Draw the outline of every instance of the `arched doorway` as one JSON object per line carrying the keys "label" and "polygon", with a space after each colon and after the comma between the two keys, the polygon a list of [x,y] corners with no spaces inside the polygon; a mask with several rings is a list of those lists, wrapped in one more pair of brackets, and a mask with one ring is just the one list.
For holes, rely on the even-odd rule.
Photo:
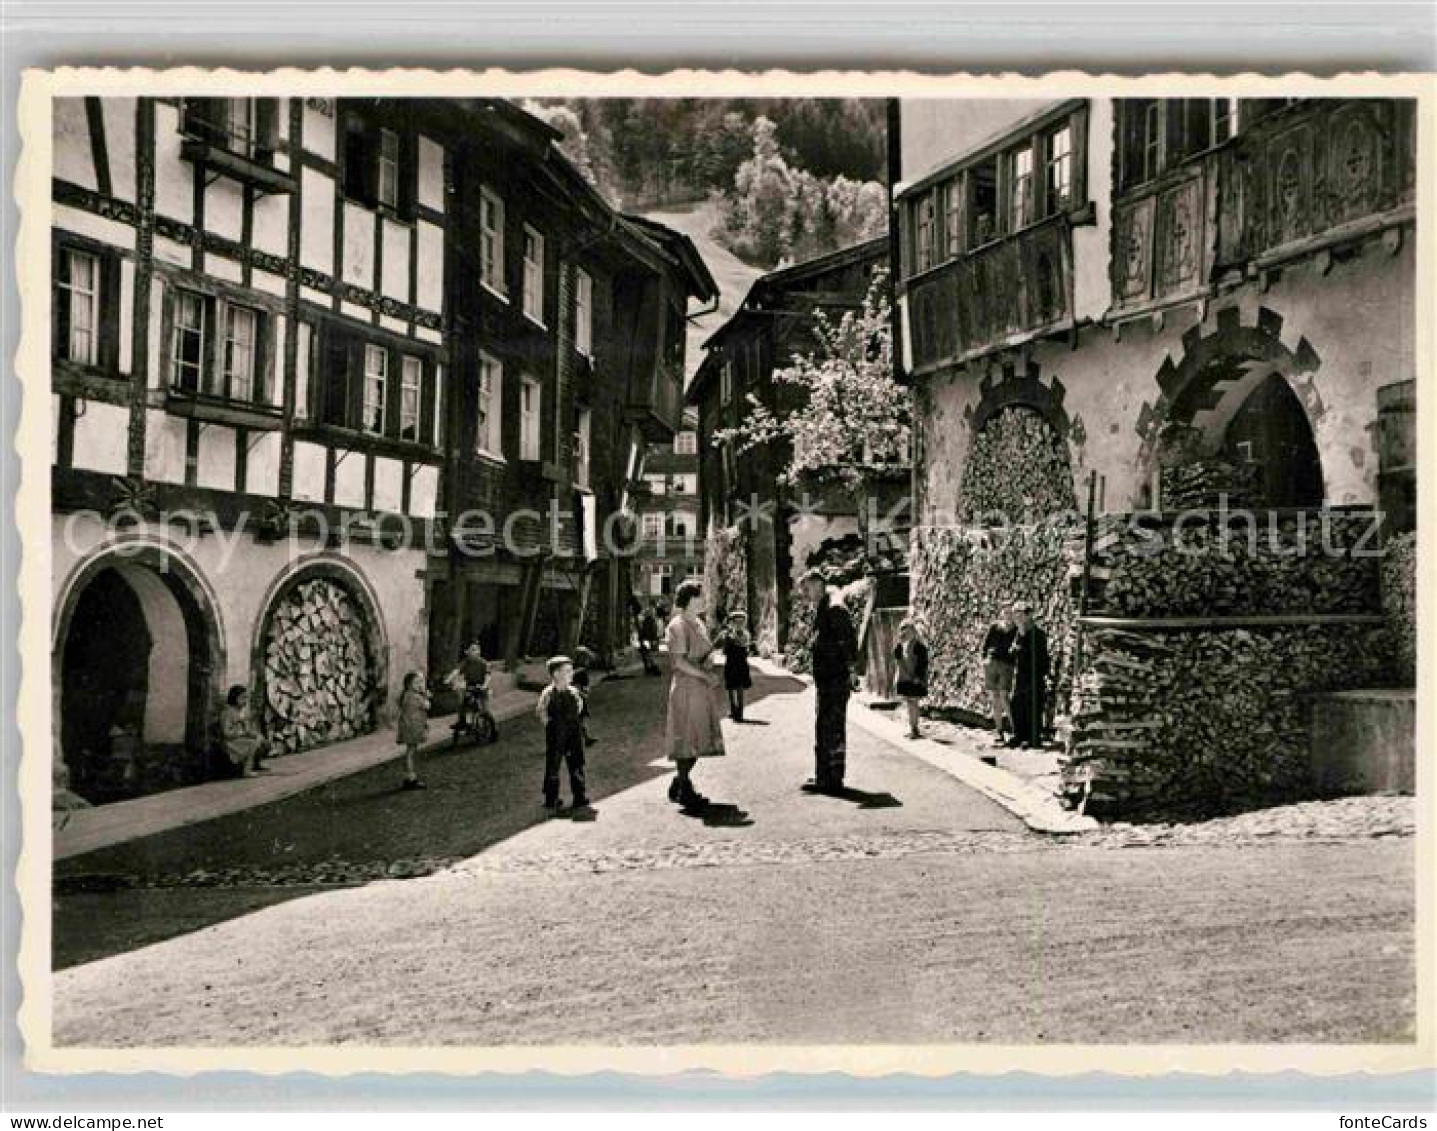
{"label": "arched doorway", "polygon": [[375,729],[386,688],[385,635],[378,607],[363,581],[348,565],[331,559],[304,564],[277,584],[266,604],[255,645],[254,664],[264,722],[269,739],[279,752],[294,753],[364,734]]}
{"label": "arched doorway", "polygon": [[89,801],[99,803],[196,782],[207,775],[209,723],[216,691],[211,681],[223,668],[223,652],[211,603],[197,578],[162,548],[136,545],[101,553],[76,572],[59,605],[53,668],[58,701],[60,751],[72,791]]}
{"label": "arched doorway", "polygon": [[1323,482],[1319,452],[1305,410],[1283,376],[1270,371],[1243,400],[1227,424],[1222,441],[1222,455],[1228,462],[1251,469],[1255,497],[1268,507],[1317,507],[1323,502]]}

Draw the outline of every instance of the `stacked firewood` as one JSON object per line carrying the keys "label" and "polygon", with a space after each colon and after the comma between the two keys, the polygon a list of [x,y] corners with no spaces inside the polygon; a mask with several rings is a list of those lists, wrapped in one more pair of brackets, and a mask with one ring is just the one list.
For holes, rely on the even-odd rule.
{"label": "stacked firewood", "polygon": [[1230,507],[1248,506],[1257,495],[1256,464],[1237,464],[1215,459],[1198,459],[1181,465],[1162,467],[1160,477],[1162,506],[1166,510],[1180,510],[1218,506],[1225,500]]}
{"label": "stacked firewood", "polygon": [[317,578],[299,583],[277,606],[271,622],[263,656],[266,720],[270,740],[278,752],[292,752],[366,733],[373,727],[373,676],[367,648],[364,615],[348,591],[327,579]]}
{"label": "stacked firewood", "polygon": [[1141,516],[1125,516],[1100,522],[1092,555],[1089,612],[1117,616],[1169,616],[1228,614],[1375,612],[1379,606],[1377,557],[1351,551],[1360,544],[1371,518],[1327,515],[1326,544],[1320,515],[1261,514],[1250,520],[1210,513],[1187,516],[1179,527]]}
{"label": "stacked firewood", "polygon": [[929,705],[987,718],[989,707],[983,684],[982,640],[1003,603],[1027,600],[1048,638],[1055,709],[1061,710],[1066,696],[1075,608],[1069,581],[1072,532],[1060,522],[1001,530],[977,531],[943,527],[921,527],[914,530],[911,563],[911,604],[930,648]]}
{"label": "stacked firewood", "polygon": [[1002,409],[991,417],[974,439],[966,461],[959,503],[959,522],[979,523],[1000,513],[1010,523],[1039,521],[1046,516],[1076,509],[1077,503],[1067,445],[1042,415],[1029,408],[1015,406]]}
{"label": "stacked firewood", "polygon": [[1416,668],[1416,533],[1410,532],[1391,538],[1385,546],[1381,569],[1383,606],[1394,640],[1396,677],[1407,686],[1415,686]]}
{"label": "stacked firewood", "polygon": [[1085,637],[1083,670],[1076,682],[1071,728],[1062,767],[1063,790],[1073,802],[1086,797],[1089,809],[1110,814],[1204,816],[1264,800],[1300,796],[1307,789],[1309,753],[1304,693],[1382,683],[1389,675],[1391,655],[1388,634],[1381,629],[1329,624],[1258,630],[1215,628],[1162,632],[1097,631]]}

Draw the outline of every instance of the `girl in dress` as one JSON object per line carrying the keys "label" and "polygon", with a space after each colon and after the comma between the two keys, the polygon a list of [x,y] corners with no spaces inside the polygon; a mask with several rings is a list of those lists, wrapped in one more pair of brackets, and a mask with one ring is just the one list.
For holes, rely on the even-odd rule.
{"label": "girl in dress", "polygon": [[746,612],[735,610],[729,614],[720,642],[724,658],[724,683],[729,696],[730,715],[733,721],[743,723],[745,691],[753,686],[748,658],[751,641],[748,633]]}
{"label": "girl in dress", "polygon": [[693,786],[691,776],[697,759],[724,755],[717,696],[720,678],[710,665],[714,648],[702,619],[704,601],[700,583],[687,580],[679,586],[674,599],[676,613],[667,626],[665,643],[671,666],[665,737],[667,758],[675,763],[676,775],[669,789],[669,799],[686,808],[701,808],[707,801]]}
{"label": "girl in dress", "polygon": [[405,776],[401,788],[405,790],[424,789],[425,785],[418,777],[416,769],[416,758],[420,749],[427,739],[428,717],[430,702],[422,673],[413,671],[406,675],[398,704],[397,743],[405,747]]}
{"label": "girl in dress", "polygon": [[897,667],[896,692],[905,702],[909,725],[909,738],[914,739],[921,737],[919,723],[922,698],[926,697],[929,660],[928,650],[917,629],[915,622],[906,618],[899,626],[899,641],[894,654]]}

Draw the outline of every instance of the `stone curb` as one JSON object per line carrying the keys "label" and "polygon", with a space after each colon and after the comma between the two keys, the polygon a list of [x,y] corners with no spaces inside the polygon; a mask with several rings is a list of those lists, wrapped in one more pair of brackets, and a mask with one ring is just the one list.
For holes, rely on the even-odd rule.
{"label": "stone curb", "polygon": [[[863,706],[850,705],[849,721],[868,733],[948,774],[1018,817],[1030,830],[1049,835],[1073,835],[1099,831],[1103,826],[1093,818],[1066,810],[1055,797],[1016,774],[982,762],[976,751],[956,749],[928,739],[909,740],[903,725]],[[770,676],[794,678],[812,687],[812,676],[792,672],[763,657],[750,661]]]}

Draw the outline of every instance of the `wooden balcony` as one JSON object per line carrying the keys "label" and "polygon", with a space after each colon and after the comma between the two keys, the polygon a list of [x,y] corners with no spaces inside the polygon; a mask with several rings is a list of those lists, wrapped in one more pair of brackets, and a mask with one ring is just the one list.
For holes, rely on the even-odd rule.
{"label": "wooden balcony", "polygon": [[1313,99],[1298,103],[1248,124],[1236,138],[1203,153],[1116,199],[1113,208],[1111,275],[1113,313],[1141,313],[1207,294],[1222,275],[1252,273],[1360,240],[1411,221],[1415,212],[1415,129],[1413,103],[1387,99]]}
{"label": "wooden balcony", "polygon": [[670,441],[681,426],[684,403],[683,376],[681,368],[663,363],[654,365],[646,374],[643,370],[635,372],[632,377],[626,407],[627,418],[638,425],[646,440],[657,443]]}
{"label": "wooden balcony", "polygon": [[978,248],[910,280],[907,289],[913,354],[912,371],[917,375],[974,358],[995,349],[1016,345],[1041,335],[1070,327],[1073,323],[1073,277],[1071,227],[1068,215],[1059,214]]}

